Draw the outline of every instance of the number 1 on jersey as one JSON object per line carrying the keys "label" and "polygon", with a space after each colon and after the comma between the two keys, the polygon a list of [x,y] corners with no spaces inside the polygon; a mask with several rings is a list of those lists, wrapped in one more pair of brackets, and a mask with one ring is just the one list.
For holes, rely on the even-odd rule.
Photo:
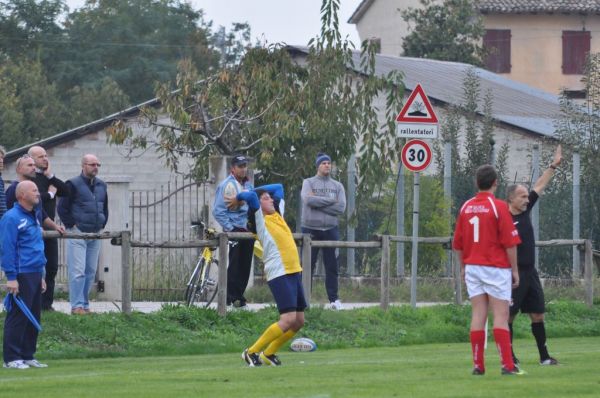
{"label": "number 1 on jersey", "polygon": [[473,241],[476,243],[480,242],[479,241],[479,217],[477,216],[475,216],[471,218],[470,217],[469,222],[472,226],[473,224]]}

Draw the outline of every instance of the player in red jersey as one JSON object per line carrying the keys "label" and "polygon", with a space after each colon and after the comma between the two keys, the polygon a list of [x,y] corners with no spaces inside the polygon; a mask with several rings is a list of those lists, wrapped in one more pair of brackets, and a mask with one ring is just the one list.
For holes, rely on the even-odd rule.
{"label": "player in red jersey", "polygon": [[513,363],[510,335],[508,328],[509,308],[511,297],[511,289],[519,285],[519,275],[517,266],[516,247],[521,241],[515,228],[506,202],[496,199],[494,195],[497,187],[497,173],[491,165],[484,165],[477,168],[476,177],[478,194],[464,203],[458,216],[452,245],[461,266],[461,276],[465,280],[472,307],[472,315],[470,333],[474,364],[473,375],[481,375],[485,373],[484,357],[485,333],[488,311],[490,307],[493,313],[493,334],[501,359],[503,375],[516,375],[524,373]]}

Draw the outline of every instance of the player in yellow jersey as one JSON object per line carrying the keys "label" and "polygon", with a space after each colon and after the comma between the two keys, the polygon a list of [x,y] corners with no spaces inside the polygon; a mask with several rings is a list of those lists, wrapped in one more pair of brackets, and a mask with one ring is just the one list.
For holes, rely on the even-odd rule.
{"label": "player in yellow jersey", "polygon": [[268,284],[276,302],[280,316],[278,321],[268,326],[263,333],[253,345],[244,350],[242,357],[250,367],[265,365],[280,366],[281,362],[276,354],[279,348],[299,331],[304,324],[304,311],[307,306],[302,283],[302,270],[297,248],[291,231],[283,217],[284,209],[284,193],[282,184],[272,184],[256,188],[252,191],[241,192],[229,202],[244,201],[249,205],[249,227],[256,234],[263,247],[263,261]]}

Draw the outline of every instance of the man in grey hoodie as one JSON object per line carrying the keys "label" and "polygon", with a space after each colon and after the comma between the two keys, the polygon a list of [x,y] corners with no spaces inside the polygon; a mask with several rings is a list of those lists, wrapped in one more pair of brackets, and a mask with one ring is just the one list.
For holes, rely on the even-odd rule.
{"label": "man in grey hoodie", "polygon": [[[312,240],[331,241],[339,240],[338,216],[344,213],[346,206],[345,190],[341,183],[331,178],[331,158],[323,153],[319,153],[316,158],[317,174],[313,177],[304,179],[301,193],[302,203],[302,232],[311,234]],[[343,308],[338,295],[338,266],[335,248],[323,248],[323,260],[325,268],[325,286],[332,309],[339,310]],[[311,267],[313,276],[319,248],[313,248],[311,255]]]}

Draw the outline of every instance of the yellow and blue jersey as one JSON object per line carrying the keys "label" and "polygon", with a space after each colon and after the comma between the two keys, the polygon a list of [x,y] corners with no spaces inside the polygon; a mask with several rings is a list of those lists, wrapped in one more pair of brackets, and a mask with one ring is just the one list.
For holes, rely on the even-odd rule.
{"label": "yellow and blue jersey", "polygon": [[250,212],[254,212],[254,226],[255,232],[263,247],[263,260],[266,277],[268,281],[283,275],[297,273],[302,271],[297,248],[291,231],[282,215],[284,211],[283,188],[280,184],[274,184],[256,188],[256,190],[262,189],[268,191],[276,204],[276,212],[271,214],[263,214],[255,191],[238,193],[238,199],[246,201],[250,209]]}

